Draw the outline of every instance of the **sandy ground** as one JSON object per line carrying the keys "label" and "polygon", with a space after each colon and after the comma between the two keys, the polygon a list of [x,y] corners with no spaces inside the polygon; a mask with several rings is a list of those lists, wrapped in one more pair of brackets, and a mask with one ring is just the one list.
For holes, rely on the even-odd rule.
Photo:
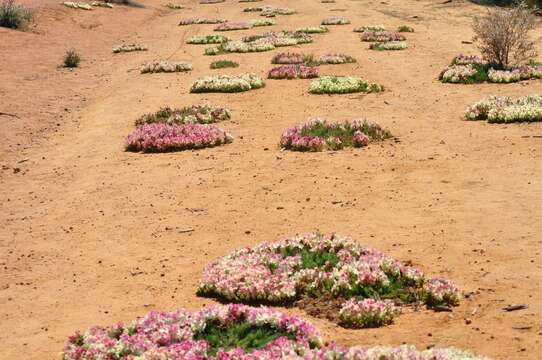
{"label": "sandy ground", "polygon": [[[331,33],[314,36],[315,42],[289,51],[347,53],[359,59],[357,64],[322,67],[321,73],[355,75],[383,84],[387,89],[383,94],[326,96],[308,95],[308,80],[267,82],[265,89],[236,94],[188,94],[191,82],[207,74],[253,72],[264,76],[274,52],[220,56],[241,62],[239,69],[209,70],[209,64],[218,58],[202,56],[203,47],[183,44],[188,35],[211,33],[212,25],[177,27],[178,20],[193,15],[218,16],[234,20],[257,18],[257,14],[242,13],[247,5],[229,1],[219,5],[200,5],[192,0],[183,11],[164,11],[160,1],[147,1],[148,9],[120,8],[89,11],[68,10],[53,2],[40,2],[36,26],[24,33],[0,29],[0,110],[17,116],[2,116],[0,166],[0,329],[1,359],[59,359],[66,338],[78,329],[136,318],[152,309],[197,308],[213,301],[195,297],[198,278],[206,263],[236,248],[316,229],[341,233],[423,269],[428,274],[446,276],[472,295],[450,314],[424,311],[403,313],[394,325],[372,330],[346,330],[326,321],[307,317],[322,329],[327,339],[344,344],[414,344],[422,349],[430,345],[463,347],[497,359],[540,359],[542,333],[541,266],[542,200],[542,124],[500,125],[461,121],[465,107],[489,94],[519,95],[542,93],[542,80],[508,85],[444,85],[436,80],[439,72],[458,52],[476,52],[472,45],[461,43],[471,38],[470,17],[483,9],[463,1],[341,1],[325,5],[316,0],[297,2],[275,0],[269,3],[297,9],[300,15],[278,17],[275,27],[229,33],[234,36],[319,24],[322,18],[333,15],[348,16],[353,25],[332,27]],[[233,144],[201,151],[146,155],[123,152],[123,142],[137,116],[168,104],[180,106],[205,102],[231,107],[234,119],[220,125],[237,136]],[[313,115],[336,120],[367,117],[388,127],[400,140],[342,152],[302,153],[282,152],[276,147],[282,130]],[[391,53],[369,51],[351,27],[370,24],[412,25],[417,32],[408,35],[409,50]],[[156,58],[192,61],[195,70],[185,74],[140,75],[138,69],[142,62]],[[66,47],[78,47],[85,60],[75,72],[57,68]],[[147,43],[149,52],[113,55],[110,46],[123,40]],[[501,307],[515,303],[527,303],[529,309],[505,313]]]}

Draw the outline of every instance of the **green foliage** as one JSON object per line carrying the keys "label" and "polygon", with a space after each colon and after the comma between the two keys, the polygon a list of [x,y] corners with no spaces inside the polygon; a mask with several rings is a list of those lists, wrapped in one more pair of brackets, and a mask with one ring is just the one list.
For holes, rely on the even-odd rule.
{"label": "green foliage", "polygon": [[68,49],[64,57],[63,63],[64,67],[70,68],[74,68],[78,67],[81,60],[80,56],[75,49]]}
{"label": "green foliage", "polygon": [[414,32],[414,29],[412,27],[405,25],[401,25],[403,26],[399,26],[397,31],[400,32]]}
{"label": "green foliage", "polygon": [[207,325],[203,331],[194,335],[194,340],[204,340],[208,342],[210,346],[210,354],[214,356],[219,349],[229,350],[233,348],[239,347],[248,352],[254,350],[263,348],[264,346],[280,337],[287,337],[294,340],[295,336],[283,330],[277,329],[269,325],[259,326],[254,326],[245,321],[241,321],[225,326],[216,322]]}
{"label": "green foliage", "polygon": [[0,27],[4,27],[14,29],[22,29],[33,19],[33,15],[31,10],[22,5],[16,4],[14,0],[4,0],[0,6]]}
{"label": "green foliage", "polygon": [[232,68],[236,68],[239,67],[239,63],[229,60],[217,60],[219,61],[212,62],[210,66],[211,69]]}

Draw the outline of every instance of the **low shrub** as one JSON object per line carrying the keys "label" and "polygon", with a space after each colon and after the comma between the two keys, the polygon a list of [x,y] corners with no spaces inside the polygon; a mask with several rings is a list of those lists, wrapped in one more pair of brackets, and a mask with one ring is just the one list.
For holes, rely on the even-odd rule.
{"label": "low shrub", "polygon": [[226,108],[217,107],[209,105],[193,105],[177,109],[173,109],[170,107],[166,107],[162,108],[156,112],[143,115],[134,122],[137,127],[145,124],[157,123],[174,124],[187,124],[191,123],[208,124],[231,120],[231,111]]}
{"label": "low shrub", "polygon": [[76,2],[67,1],[62,4],[66,7],[72,8],[75,9],[88,10],[92,10],[92,6],[88,3]]}
{"label": "low shrub", "polygon": [[301,64],[305,62],[305,55],[304,55],[300,53],[292,53],[286,52],[288,53],[279,53],[274,56],[271,61],[272,64]]}
{"label": "low shrub", "polygon": [[168,3],[164,5],[166,7],[173,10],[177,10],[184,9],[184,6],[180,4],[170,3]]}
{"label": "low shrub", "polygon": [[214,4],[221,3],[225,2],[225,0],[200,0],[199,3],[202,4]]}
{"label": "low shrub", "polygon": [[317,63],[322,64],[338,64],[351,63],[355,63],[356,59],[348,55],[344,54],[336,54],[328,53],[330,54],[325,54],[321,56],[317,59]]}
{"label": "low shrub", "polygon": [[429,306],[439,306],[443,304],[458,305],[459,303],[459,291],[455,285],[450,281],[446,279],[436,278],[431,278],[426,281],[424,285],[425,301]]}
{"label": "low shrub", "polygon": [[278,67],[271,69],[268,73],[268,79],[302,79],[315,78],[319,76],[319,69],[316,67],[312,67],[303,65],[299,65],[282,65]]}
{"label": "low shrub", "polygon": [[93,1],[91,4],[91,6],[95,7],[112,8],[114,7],[113,4],[112,4],[108,2],[97,1]]}
{"label": "low shrub", "polygon": [[321,25],[345,25],[350,24],[350,21],[347,19],[342,17],[332,16],[333,17],[329,17],[322,20]]}
{"label": "low shrub", "polygon": [[132,43],[130,44],[124,44],[113,47],[113,53],[133,52],[136,51],[146,51],[148,50],[146,46],[139,44]]}
{"label": "low shrub", "polygon": [[298,28],[294,31],[301,33],[313,34],[316,33],[325,33],[329,32],[329,29],[325,26],[321,25],[319,26],[310,26]]}
{"label": "low shrub", "polygon": [[197,24],[218,24],[223,23],[226,21],[222,19],[210,18],[189,18],[180,21],[179,26],[183,26]]}
{"label": "low shrub", "polygon": [[209,76],[196,80],[191,87],[190,92],[194,93],[211,92],[241,92],[264,87],[265,85],[264,81],[258,76],[254,74],[243,74],[239,75],[231,75]]}
{"label": "low shrub", "polygon": [[531,122],[542,121],[542,95],[529,96],[521,97],[515,100],[508,97],[495,96],[491,96],[474,104],[467,109],[464,117],[468,120],[486,120],[491,123]]}
{"label": "low shrub", "polygon": [[360,35],[361,41],[368,42],[385,42],[398,41],[402,41],[406,40],[404,36],[398,32],[384,31],[365,31]]}
{"label": "low shrub", "polygon": [[400,307],[395,306],[392,300],[377,300],[369,298],[360,300],[353,298],[343,304],[339,312],[340,322],[342,326],[353,328],[374,328],[379,327],[393,323],[394,317],[401,312]]}
{"label": "low shrub", "polygon": [[225,22],[218,25],[214,28],[214,31],[227,31],[244,30],[252,28],[252,24],[248,22],[245,22],[241,21],[239,22]]}
{"label": "low shrub", "polygon": [[486,66],[478,64],[467,64],[465,65],[451,65],[444,69],[441,73],[439,77],[442,82],[449,83],[459,83],[470,84],[483,82],[488,80],[487,72],[488,70]]}
{"label": "low shrub", "polygon": [[186,41],[187,44],[220,44],[229,41],[230,39],[222,35],[214,34],[210,34],[212,35],[196,35],[189,38]]}
{"label": "low shrub", "polygon": [[233,142],[233,137],[225,131],[213,125],[191,124],[179,124],[152,123],[150,124],[145,124],[135,129],[126,139],[126,150],[136,152],[164,152],[179,151],[217,146]]}
{"label": "low shrub", "polygon": [[455,56],[453,60],[452,61],[452,65],[459,65],[478,64],[484,64],[482,58],[476,55],[470,55],[460,54],[456,56]]}
{"label": "low shrub", "polygon": [[24,29],[33,18],[33,14],[31,10],[22,5],[18,4],[13,0],[4,0],[0,5],[0,27],[15,29]]}
{"label": "low shrub", "polygon": [[67,68],[75,68],[79,66],[81,59],[81,57],[75,49],[69,49],[64,56],[63,61],[63,66]]}
{"label": "low shrub", "polygon": [[309,92],[313,94],[340,94],[358,92],[379,92],[383,90],[383,86],[373,83],[369,83],[361,78],[346,76],[324,76],[316,80],[312,81],[309,88]]}
{"label": "low shrub", "polygon": [[229,60],[217,60],[219,61],[212,62],[210,66],[211,69],[234,68],[235,68],[239,67],[239,63]]}
{"label": "low shrub", "polygon": [[237,2],[242,3],[247,3],[256,2],[260,2],[264,0],[240,0]]}
{"label": "low shrub", "polygon": [[510,83],[525,80],[538,79],[542,78],[542,66],[535,66],[526,65],[508,70],[501,70],[489,69],[487,73],[489,81],[495,83]]}
{"label": "low shrub", "polygon": [[251,20],[250,22],[253,27],[257,27],[268,26],[276,25],[276,23],[274,20],[270,19],[254,19],[256,20]]}
{"label": "low shrub", "polygon": [[388,41],[386,42],[378,42],[370,44],[370,49],[375,50],[383,51],[394,50],[403,50],[407,48],[407,43],[404,41]]}
{"label": "low shrub", "polygon": [[363,26],[355,28],[354,29],[353,31],[356,32],[382,32],[386,31],[385,27],[381,25],[372,25],[368,26]]}
{"label": "low shrub", "polygon": [[362,147],[367,145],[372,141],[378,141],[387,139],[392,137],[391,133],[387,130],[381,128],[378,124],[369,122],[364,120],[345,121],[341,123],[328,123],[325,119],[315,118],[304,124],[286,130],[282,135],[280,142],[280,146],[285,149],[296,151],[311,151],[338,150],[347,147]]}
{"label": "low shrub", "polygon": [[269,51],[275,49],[275,46],[269,41],[265,39],[260,39],[262,40],[258,40],[250,42],[236,41],[232,41],[222,44],[219,48],[219,52],[233,53],[237,53],[260,52]]}
{"label": "low shrub", "polygon": [[398,27],[397,32],[407,32],[411,33],[415,31],[414,30],[412,27],[406,25],[402,25]]}
{"label": "low shrub", "polygon": [[322,0],[319,2],[324,3],[335,3],[335,0]]}
{"label": "low shrub", "polygon": [[185,72],[193,70],[192,64],[185,62],[173,62],[162,60],[154,60],[156,61],[149,62],[143,65],[140,71],[142,74],[149,73],[159,73],[163,72],[167,73],[180,72]]}
{"label": "low shrub", "polygon": [[260,16],[269,17],[274,17],[278,15],[292,15],[296,13],[296,11],[292,9],[287,8],[283,8],[266,5],[262,7],[262,12],[261,10]]}

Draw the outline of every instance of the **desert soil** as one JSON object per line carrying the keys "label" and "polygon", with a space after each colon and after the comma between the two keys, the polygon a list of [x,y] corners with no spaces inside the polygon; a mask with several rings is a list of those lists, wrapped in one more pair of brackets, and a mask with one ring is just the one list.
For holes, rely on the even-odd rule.
{"label": "desert soil", "polygon": [[[316,0],[294,2],[274,0],[270,4],[295,8],[299,15],[278,17],[276,26],[229,33],[232,37],[317,24],[326,16],[347,16],[353,25],[332,27],[328,34],[314,36],[315,42],[286,51],[344,52],[359,59],[356,64],[321,67],[322,74],[356,75],[387,87],[382,94],[322,96],[307,94],[309,80],[269,81],[264,89],[236,94],[189,94],[189,87],[196,78],[209,74],[253,72],[264,76],[274,52],[220,56],[240,62],[240,69],[210,70],[208,65],[218,57],[202,56],[204,47],[183,44],[188,35],[211,33],[213,25],[178,27],[179,20],[191,16],[212,16],[235,20],[258,18],[257,14],[241,12],[248,5],[232,1],[208,6],[185,0],[185,10],[171,11],[154,1],[144,1],[145,9],[121,7],[81,11],[64,8],[55,1],[26,1],[37,10],[36,24],[26,32],[0,29],[0,111],[14,116],[0,115],[0,329],[1,359],[59,359],[66,338],[79,329],[133,319],[153,309],[198,308],[214,301],[196,297],[197,281],[206,263],[237,248],[313,230],[341,233],[421,268],[427,274],[447,277],[469,294],[453,312],[409,311],[389,327],[367,330],[348,330],[289,308],[320,326],[326,338],[346,345],[400,344],[456,346],[498,359],[539,359],[542,348],[541,252],[542,214],[542,123],[501,125],[462,121],[465,107],[490,94],[517,96],[542,93],[542,80],[505,85],[445,85],[436,80],[441,69],[458,53],[475,53],[470,26],[471,18],[485,9],[465,1],[339,1],[325,5]],[[232,108],[233,120],[220,125],[236,135],[233,144],[206,150],[147,155],[124,152],[124,140],[137,116],[165,105],[185,106],[204,102]],[[362,149],[315,153],[281,152],[276,144],[283,130],[313,116],[337,120],[366,117],[388,127],[398,139]],[[408,34],[409,50],[390,53],[370,51],[351,27],[371,24],[414,26],[416,33]],[[138,70],[143,61],[158,59],[188,60],[195,65],[191,73],[141,75]],[[79,69],[71,71],[58,67],[66,48],[77,47],[84,59]],[[148,52],[113,55],[110,47],[124,40],[148,44]],[[526,310],[505,313],[503,306],[520,303],[530,305]],[[535,34],[541,51],[542,27],[539,23]]]}

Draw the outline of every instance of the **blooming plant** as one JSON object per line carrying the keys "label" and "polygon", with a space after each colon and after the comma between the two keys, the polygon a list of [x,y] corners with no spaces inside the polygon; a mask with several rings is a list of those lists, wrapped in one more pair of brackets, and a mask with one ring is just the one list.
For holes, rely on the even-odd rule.
{"label": "blooming plant", "polygon": [[220,60],[211,63],[210,66],[211,69],[232,68],[235,68],[239,67],[239,63],[229,60]]}
{"label": "blooming plant", "polygon": [[355,28],[354,29],[353,31],[356,32],[382,32],[386,31],[385,27],[381,25],[372,25],[368,26],[363,26]]}
{"label": "blooming plant", "polygon": [[468,64],[466,65],[451,65],[444,69],[441,73],[439,77],[442,82],[449,83],[467,83],[465,84],[483,82],[487,77],[487,73],[482,65],[474,64]]}
{"label": "blooming plant", "polygon": [[456,56],[455,56],[453,60],[452,61],[452,65],[463,65],[476,64],[480,64],[480,65],[484,63],[481,57],[476,55],[470,55],[460,54]]}
{"label": "blooming plant", "polygon": [[222,19],[208,18],[189,18],[180,21],[179,26],[183,26],[197,24],[218,24],[223,23],[226,21]]}
{"label": "blooming plant", "polygon": [[225,0],[200,0],[199,3],[202,4],[213,4],[225,2]]}
{"label": "blooming plant", "polygon": [[274,56],[271,61],[272,64],[301,64],[305,62],[305,55],[304,55],[300,53],[292,53],[286,52],[288,53],[279,53]]}
{"label": "blooming plant", "polygon": [[220,44],[229,41],[229,39],[222,35],[212,34],[210,35],[196,35],[189,38],[186,42],[188,44]]}
{"label": "blooming plant", "polygon": [[133,44],[124,44],[113,47],[113,53],[131,52],[136,51],[146,51],[147,47],[143,45],[139,44],[131,43]]}
{"label": "blooming plant", "polygon": [[329,17],[322,20],[321,25],[345,25],[350,24],[350,21],[347,19],[342,17],[332,16],[333,17]]}
{"label": "blooming plant", "polygon": [[191,87],[190,92],[194,93],[211,92],[241,92],[264,87],[265,85],[264,81],[258,76],[254,74],[243,74],[239,75],[229,75],[209,76],[196,80]]}
{"label": "blooming plant", "polygon": [[95,360],[99,359],[134,360],[275,360],[283,359],[296,360],[320,360],[324,359],[359,360],[381,360],[385,359],[406,360],[490,360],[455,348],[434,348],[420,352],[415,347],[406,345],[398,347],[344,347],[333,344],[325,346],[318,331],[313,325],[294,316],[287,315],[273,309],[265,307],[256,308],[237,304],[211,306],[193,313],[186,310],[179,310],[171,312],[152,312],[136,320],[107,327],[95,326],[82,333],[78,332],[69,337],[63,352],[63,360]]}
{"label": "blooming plant", "polygon": [[465,114],[465,118],[469,120],[487,120],[491,123],[529,122],[542,121],[542,95],[529,96],[521,97],[515,100],[508,97],[491,96],[474,104],[468,108]]}
{"label": "blooming plant", "polygon": [[378,124],[362,120],[345,121],[341,123],[328,123],[325,119],[315,118],[304,124],[288,129],[281,135],[280,146],[285,149],[296,151],[321,151],[325,149],[336,150],[346,147],[362,147],[367,145],[372,141],[384,140],[392,137],[391,133],[387,130],[381,128]]}
{"label": "blooming plant", "polygon": [[371,83],[357,77],[343,76],[325,76],[313,81],[309,87],[309,92],[313,94],[340,94],[358,92],[378,92],[383,91],[383,87],[379,84]]}
{"label": "blooming plant", "polygon": [[303,65],[293,64],[291,65],[283,65],[274,68],[269,71],[268,76],[269,79],[292,79],[301,78],[299,79],[315,78],[319,76],[319,69],[316,67],[307,66]]}
{"label": "blooming plant", "polygon": [[329,32],[329,29],[325,26],[321,25],[319,26],[310,26],[298,28],[297,27],[296,32],[311,34],[316,33],[324,33]]}
{"label": "blooming plant", "polygon": [[404,41],[405,37],[401,33],[388,31],[364,31],[360,36],[361,40],[365,42],[381,42],[400,41]]}
{"label": "blooming plant", "polygon": [[269,26],[276,25],[276,23],[274,20],[270,19],[254,19],[256,20],[251,20],[250,24],[251,23],[253,27]]}
{"label": "blooming plant", "polygon": [[369,298],[360,300],[355,298],[353,298],[343,304],[339,313],[340,321],[343,326],[355,328],[372,328],[390,324],[392,323],[395,316],[401,312],[400,308],[394,305],[393,301],[387,300],[377,300]]}
{"label": "blooming plant", "polygon": [[383,51],[394,50],[403,50],[407,48],[407,43],[404,41],[389,41],[385,42],[381,42],[371,43],[370,45],[370,49],[375,50]]}
{"label": "blooming plant", "polygon": [[204,148],[217,146],[232,142],[233,138],[230,134],[219,128],[213,125],[191,124],[172,125],[163,123],[152,123],[150,124],[145,124],[135,129],[126,139],[126,150],[137,152],[165,152]]}
{"label": "blooming plant", "polygon": [[94,7],[112,8],[114,7],[113,4],[106,2],[98,1],[94,1],[90,4]]}
{"label": "blooming plant", "polygon": [[268,42],[272,44],[276,47],[287,46],[310,43],[313,41],[310,35],[304,33],[287,31],[281,31],[279,32],[268,32],[263,34],[247,36],[243,38],[243,42],[247,42],[249,43],[257,41],[264,41]]}
{"label": "blooming plant", "polygon": [[168,3],[164,5],[164,6],[173,10],[185,9],[184,8],[184,6],[180,4]]}
{"label": "blooming plant", "polygon": [[157,73],[164,72],[168,73],[175,72],[184,72],[191,71],[193,67],[190,63],[186,62],[171,62],[163,60],[158,60],[160,61],[155,61],[144,64],[140,70],[142,74],[147,73]]}
{"label": "blooming plant", "polygon": [[450,281],[445,279],[435,278],[431,278],[426,281],[424,286],[425,294],[425,301],[428,305],[432,306],[441,305],[457,305],[459,302],[459,292],[456,286]]}
{"label": "blooming plant", "polygon": [[90,10],[92,10],[92,7],[89,3],[75,2],[68,1],[63,3],[64,6],[75,9]]}
{"label": "blooming plant", "polygon": [[180,109],[173,109],[170,107],[166,107],[162,108],[156,112],[143,115],[136,120],[135,125],[140,126],[144,124],[158,123],[173,124],[185,124],[194,123],[207,124],[219,122],[231,119],[231,111],[226,108],[217,107],[205,104],[207,105],[195,105],[184,107]]}
{"label": "blooming plant", "polygon": [[238,22],[226,22],[218,24],[214,29],[214,31],[225,31],[244,30],[252,28],[252,24],[248,22],[240,21]]}
{"label": "blooming plant", "polygon": [[322,64],[338,64],[351,63],[355,63],[356,59],[348,55],[344,54],[338,54],[328,53],[330,54],[325,54],[319,57],[317,61],[317,63]]}
{"label": "blooming plant", "polygon": [[278,15],[291,15],[296,13],[296,11],[292,9],[287,8],[283,8],[266,5],[262,7],[262,12],[261,10],[260,16],[269,17],[274,17]]}

